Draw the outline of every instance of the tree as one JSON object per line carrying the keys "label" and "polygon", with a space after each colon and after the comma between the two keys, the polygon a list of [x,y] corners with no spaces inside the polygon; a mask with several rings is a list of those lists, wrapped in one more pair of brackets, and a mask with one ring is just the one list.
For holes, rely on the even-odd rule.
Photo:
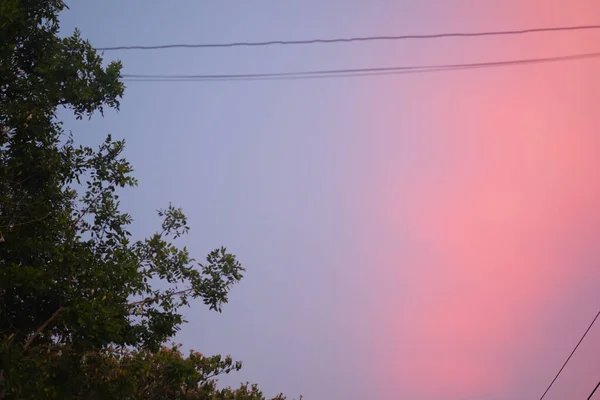
{"label": "tree", "polygon": [[[99,400],[125,399],[136,400],[160,400],[169,399],[192,400],[230,400],[265,400],[264,396],[257,386],[246,383],[235,389],[228,388],[218,389],[213,378],[222,374],[240,370],[241,362],[235,362],[229,357],[214,356],[206,357],[199,353],[192,351],[185,357],[176,344],[169,348],[165,347],[158,351],[117,349],[113,347],[107,347],[100,351],[76,352],[61,346],[62,353],[58,356],[57,347],[47,352],[47,347],[38,347],[38,353],[18,364],[18,369],[12,372],[26,377],[35,374],[38,379],[27,384],[19,386],[19,398],[38,398],[42,392],[46,398],[81,398]],[[272,400],[285,400],[284,396],[280,394]]]}
{"label": "tree", "polygon": [[[184,323],[181,311],[192,299],[201,298],[210,309],[220,312],[232,286],[240,280],[244,270],[234,255],[222,247],[210,252],[202,263],[196,261],[185,248],[178,247],[173,243],[189,230],[185,216],[181,210],[171,205],[158,213],[164,220],[157,232],[142,240],[133,240],[127,229],[133,221],[131,216],[120,211],[119,188],[136,186],[132,166],[121,156],[126,142],[113,140],[110,136],[96,149],[76,145],[74,135],[66,135],[55,115],[59,107],[71,109],[77,118],[89,118],[106,107],[118,109],[124,90],[118,61],[104,67],[101,56],[76,32],[68,38],[58,38],[58,14],[65,6],[61,0],[4,0],[0,5],[0,398],[62,398],[150,398],[149,390],[160,398],[234,398],[263,399],[256,388],[246,386],[218,391],[213,380],[216,375],[240,368],[229,359],[205,358],[193,353],[184,358],[176,348],[166,352],[161,347]],[[179,368],[184,372],[181,376],[171,372]],[[185,396],[179,390],[185,382]]]}

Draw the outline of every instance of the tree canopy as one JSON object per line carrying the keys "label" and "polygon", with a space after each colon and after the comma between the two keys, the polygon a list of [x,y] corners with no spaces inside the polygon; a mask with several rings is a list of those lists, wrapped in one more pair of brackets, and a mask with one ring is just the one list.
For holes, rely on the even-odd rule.
{"label": "tree canopy", "polygon": [[184,322],[181,308],[200,298],[211,310],[220,312],[233,285],[240,281],[244,270],[234,255],[222,247],[211,251],[201,263],[193,258],[187,248],[178,246],[176,241],[190,229],[181,209],[171,205],[157,212],[164,222],[145,239],[134,240],[128,230],[134,218],[120,209],[119,188],[137,186],[132,166],[123,156],[125,142],[108,136],[98,148],[77,145],[76,135],[66,133],[57,117],[58,108],[68,108],[79,119],[103,113],[105,107],[117,109],[125,88],[121,80],[121,63],[115,62],[104,65],[102,58],[78,31],[65,38],[59,37],[59,14],[66,6],[61,0],[5,0],[0,3],[0,399],[265,399],[258,387],[246,384],[236,389],[218,389],[214,380],[218,375],[241,369],[241,363],[219,356],[206,357],[195,351],[184,357],[178,347],[164,347]]}

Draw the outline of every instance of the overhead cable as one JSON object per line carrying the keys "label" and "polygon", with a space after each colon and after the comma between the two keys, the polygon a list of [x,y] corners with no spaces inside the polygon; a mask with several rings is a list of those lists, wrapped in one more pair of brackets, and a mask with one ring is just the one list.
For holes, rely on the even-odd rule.
{"label": "overhead cable", "polygon": [[378,36],[352,37],[340,38],[296,40],[277,40],[258,42],[203,43],[197,44],[174,44],[152,45],[127,45],[103,47],[97,47],[96,50],[103,51],[130,50],[153,50],[183,48],[189,49],[196,48],[216,48],[239,47],[253,47],[279,45],[297,45],[320,44],[345,43],[356,42],[381,41],[404,40],[429,39],[460,37],[472,37],[516,35],[547,32],[556,32],[590,30],[596,30],[600,29],[600,25],[580,25],[576,26],[549,27],[543,28],[533,28],[517,30],[507,30],[472,32],[457,32],[430,34],[421,34]]}
{"label": "overhead cable", "polygon": [[456,70],[499,67],[556,62],[570,61],[599,58],[600,52],[567,55],[541,58],[520,59],[500,61],[471,63],[408,66],[359,68],[320,70],[289,72],[277,72],[234,74],[193,74],[187,75],[165,74],[122,74],[123,78],[128,81],[171,81],[176,82],[181,81],[185,82],[255,80],[307,79],[322,78],[367,76],[380,75],[391,75],[417,73],[442,72]]}
{"label": "overhead cable", "polygon": [[586,330],[583,335],[570,354],[549,385],[544,392],[540,398],[540,400],[544,400],[543,399],[555,382],[574,354],[596,321],[600,315],[600,311],[599,311]]}

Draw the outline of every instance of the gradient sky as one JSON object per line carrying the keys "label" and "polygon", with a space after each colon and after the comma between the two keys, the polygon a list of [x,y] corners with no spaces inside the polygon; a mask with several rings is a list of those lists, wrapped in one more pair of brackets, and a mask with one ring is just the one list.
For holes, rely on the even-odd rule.
{"label": "gradient sky", "polygon": [[[107,133],[128,139],[127,157],[134,163],[141,187],[124,193],[124,206],[136,217],[135,235],[150,234],[159,224],[154,211],[172,202],[187,212],[193,231],[184,241],[198,257],[217,246],[226,245],[248,268],[244,281],[234,289],[223,314],[211,314],[199,303],[185,313],[189,321],[176,340],[205,354],[227,353],[245,362],[243,370],[222,382],[257,381],[267,394],[305,395],[305,399],[538,399],[600,307],[600,157],[600,59],[575,62],[416,75],[289,81],[182,83],[129,83],[120,113],[67,125],[88,143],[98,141]],[[62,20],[64,34],[77,26],[95,46],[273,40],[513,29],[600,23],[600,6],[596,0],[555,1],[495,0],[326,1],[162,2],[72,1]],[[106,52],[105,59],[122,59],[125,73],[184,74],[241,73],[489,61],[600,51],[600,32],[574,32],[505,37],[232,49]],[[597,324],[545,399],[585,399],[600,378],[600,328]]]}

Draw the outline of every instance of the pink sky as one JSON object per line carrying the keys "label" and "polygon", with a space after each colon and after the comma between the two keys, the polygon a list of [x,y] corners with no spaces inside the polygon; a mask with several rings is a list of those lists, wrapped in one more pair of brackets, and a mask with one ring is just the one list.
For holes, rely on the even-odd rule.
{"label": "pink sky", "polygon": [[[466,398],[512,392],[527,379],[522,398],[540,395],[600,307],[600,253],[597,239],[600,226],[600,61],[578,63],[452,73],[429,80],[435,96],[416,102],[427,102],[432,122],[423,122],[416,150],[416,176],[407,175],[404,161],[390,159],[380,172],[378,213],[382,235],[411,238],[413,255],[399,252],[390,238],[384,253],[386,281],[396,281],[395,291],[411,291],[410,303],[389,301],[380,318],[386,321],[389,328],[379,339],[379,353],[385,367],[382,382],[390,391],[410,387],[410,394],[423,397]],[[482,5],[455,11],[459,20],[469,14],[488,21],[492,12],[497,26],[515,25],[514,19],[529,26],[561,25],[558,21],[586,22],[593,16],[600,16],[598,2],[580,2],[581,7],[567,8],[565,2],[538,2],[536,10],[531,2],[507,2],[504,8],[491,10]],[[495,40],[492,53],[517,58],[598,50],[598,36],[593,34],[587,40],[581,35]],[[599,377],[600,326],[581,350],[596,357],[574,359],[572,367],[578,373],[561,377],[571,386],[569,394],[590,392]],[[379,108],[372,118],[387,126],[403,126],[401,114]],[[384,95],[393,104],[397,93],[402,93],[401,85],[391,85]],[[390,146],[402,146],[406,141],[403,132],[388,138]],[[560,399],[560,385],[547,399]],[[389,284],[389,296],[393,296],[393,284]],[[573,388],[580,379],[582,387]],[[481,48],[480,55],[491,51]],[[549,331],[559,324],[561,329]]]}

